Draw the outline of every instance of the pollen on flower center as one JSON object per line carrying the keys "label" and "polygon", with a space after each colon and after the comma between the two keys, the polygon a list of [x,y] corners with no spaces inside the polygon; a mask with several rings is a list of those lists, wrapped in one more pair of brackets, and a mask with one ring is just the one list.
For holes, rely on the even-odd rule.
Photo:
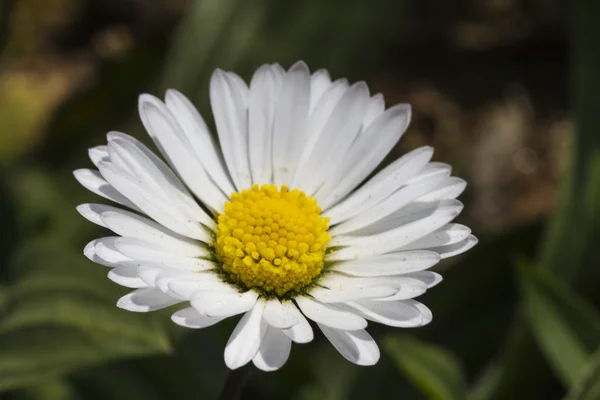
{"label": "pollen on flower center", "polygon": [[315,199],[298,190],[289,190],[285,185],[279,190],[275,185],[253,185],[251,189],[244,190],[232,195],[230,201],[225,204],[224,213],[218,216],[218,229],[216,237],[216,252],[224,271],[232,281],[249,289],[256,289],[267,295],[282,297],[287,294],[299,292],[311,283],[320,273],[323,267],[326,244],[330,239],[328,228],[328,219],[320,216],[321,211]]}

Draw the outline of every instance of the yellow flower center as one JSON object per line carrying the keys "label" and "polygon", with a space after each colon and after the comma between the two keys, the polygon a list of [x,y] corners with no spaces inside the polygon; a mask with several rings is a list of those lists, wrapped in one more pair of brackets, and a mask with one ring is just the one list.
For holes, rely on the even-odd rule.
{"label": "yellow flower center", "polygon": [[230,201],[225,204],[224,213],[218,216],[218,228],[216,236],[216,252],[224,271],[233,282],[246,288],[259,290],[266,295],[275,295],[279,297],[300,292],[319,275],[323,267],[326,244],[331,238],[327,232],[329,219],[320,216],[321,210],[315,199],[298,190],[289,190],[285,185],[279,190],[275,185],[253,185],[251,189],[244,190],[232,195]]}

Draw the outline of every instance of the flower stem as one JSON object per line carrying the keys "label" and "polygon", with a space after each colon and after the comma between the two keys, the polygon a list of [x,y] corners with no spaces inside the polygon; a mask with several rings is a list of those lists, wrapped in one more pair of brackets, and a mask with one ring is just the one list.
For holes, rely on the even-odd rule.
{"label": "flower stem", "polygon": [[234,370],[230,370],[227,375],[221,390],[218,400],[235,400],[239,399],[240,395],[249,375],[251,367],[247,365],[245,366]]}

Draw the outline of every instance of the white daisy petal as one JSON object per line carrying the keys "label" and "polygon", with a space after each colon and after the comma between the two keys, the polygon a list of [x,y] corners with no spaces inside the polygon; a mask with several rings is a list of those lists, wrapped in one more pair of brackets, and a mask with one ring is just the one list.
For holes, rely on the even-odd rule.
{"label": "white daisy petal", "polygon": [[332,270],[355,276],[368,277],[398,275],[423,270],[429,268],[439,262],[440,258],[439,254],[433,251],[417,250],[384,254],[368,258],[362,258],[336,263],[331,267]]}
{"label": "white daisy petal", "polygon": [[388,217],[424,194],[430,192],[437,187],[444,177],[435,176],[414,184],[406,185],[370,209],[334,227],[330,231],[330,235],[339,235],[357,231],[374,223]]}
{"label": "white daisy petal", "polygon": [[455,177],[447,177],[444,181],[440,183],[439,187],[435,190],[419,198],[419,201],[433,201],[447,199],[454,199],[460,195],[465,189],[467,184],[463,179]]}
{"label": "white daisy petal", "polygon": [[[451,223],[419,239],[401,247],[397,250],[400,251],[418,249],[431,249],[454,244],[462,241],[470,236],[471,230],[467,226]],[[432,250],[434,251],[438,252],[440,251]]]}
{"label": "white daisy petal", "polygon": [[330,88],[332,84],[330,76],[327,70],[321,69],[314,72],[311,76],[311,97],[309,115],[313,111],[324,93]]}
{"label": "white daisy petal", "polygon": [[258,351],[252,360],[256,367],[264,371],[274,371],[282,367],[289,357],[291,350],[291,346],[292,340],[279,329],[269,326],[268,326]]}
{"label": "white daisy petal", "polygon": [[[108,151],[111,160],[122,169],[141,181],[148,190],[165,201],[186,212],[190,217],[199,221],[208,226],[215,227],[212,219],[202,210],[191,196],[185,186],[167,165],[155,155],[144,145],[131,136],[118,132],[111,132],[107,134],[108,142]],[[222,203],[224,200],[219,199]]]}
{"label": "white daisy petal", "polygon": [[248,126],[246,105],[248,93],[237,83],[235,77],[221,70],[217,69],[212,75],[210,85],[210,99],[219,138],[225,161],[232,179],[237,190],[241,190],[251,186],[251,180],[248,156],[248,138],[247,134]]}
{"label": "white daisy petal", "polygon": [[397,292],[397,288],[393,285],[387,285],[384,281],[367,278],[352,277],[338,274],[330,274],[319,282],[319,286],[311,289],[309,294],[321,302],[326,303],[334,303],[363,298],[377,298],[390,296]]}
{"label": "white daisy petal", "polygon": [[355,330],[363,329],[368,325],[365,319],[357,315],[340,310],[331,305],[321,303],[304,296],[300,296],[296,298],[297,304],[305,315],[313,321],[338,329]]}
{"label": "white daisy petal", "polygon": [[[329,117],[312,152],[299,172],[298,187],[312,195],[331,174],[336,170],[350,146],[358,134],[364,117],[369,100],[368,88],[364,82],[360,82],[351,86],[344,94]],[[332,152],[333,147],[337,150]]]}
{"label": "white daisy petal", "polygon": [[332,83],[330,87],[324,92],[314,110],[310,113],[304,144],[303,142],[300,158],[298,165],[303,166],[295,175],[291,187],[301,187],[302,180],[307,178],[303,175],[311,176],[318,167],[318,165],[313,165],[309,167],[307,163],[320,139],[326,125],[332,113],[348,89],[349,85],[346,79],[341,79]]}
{"label": "white daisy petal", "polygon": [[272,149],[273,161],[273,181],[276,186],[291,184],[296,171],[300,152],[298,151],[302,146],[306,136],[305,131],[307,127],[311,93],[310,78],[309,70],[305,63],[299,62],[294,64],[283,78],[276,105],[273,129],[273,145]]}
{"label": "white daisy petal", "polygon": [[176,208],[170,207],[163,202],[161,198],[148,191],[141,183],[117,168],[112,163],[100,162],[99,167],[103,177],[114,187],[122,193],[145,213],[159,223],[175,232],[188,237],[210,243],[211,237],[199,222],[192,221],[186,215]]}
{"label": "white daisy petal", "polygon": [[263,318],[270,326],[281,329],[287,329],[299,323],[301,314],[295,305],[290,301],[281,301],[277,299],[271,299],[266,302]]}
{"label": "white daisy petal", "polygon": [[408,181],[407,184],[411,184],[419,182],[420,180],[427,179],[435,175],[443,175],[449,177],[452,171],[452,167],[448,164],[437,162],[430,162],[417,174]]}
{"label": "white daisy petal", "polygon": [[474,235],[470,235],[465,239],[456,243],[444,246],[432,248],[430,249],[439,253],[442,259],[454,256],[465,252],[473,247],[478,243],[478,239]]}
{"label": "white daisy petal", "polygon": [[94,240],[84,247],[84,254],[92,261],[106,266],[115,267],[123,263],[132,262],[130,258],[125,256],[116,249],[115,242],[118,237],[106,237]]}
{"label": "white daisy petal", "polygon": [[91,222],[103,227],[106,227],[100,216],[102,212],[115,210],[119,210],[118,208],[101,204],[82,204],[76,207],[77,211],[85,218]]}
{"label": "white daisy petal", "polygon": [[209,272],[203,272],[201,273],[194,273],[193,276],[187,276],[181,279],[174,279],[168,283],[169,290],[181,298],[190,299],[195,292],[201,291],[237,293],[236,289],[228,284],[225,283],[220,280],[217,275]]}
{"label": "white daisy petal", "polygon": [[165,104],[155,97],[145,94],[139,97],[139,113],[145,127],[157,146],[169,163],[179,174],[195,195],[202,200],[204,204],[219,212],[222,211],[223,202],[226,198],[219,188],[211,181],[199,160],[192,151],[192,147],[185,133]]}
{"label": "white daisy petal", "polygon": [[171,319],[173,322],[183,327],[195,329],[199,329],[209,327],[221,321],[226,318],[216,317],[210,317],[204,316],[199,313],[193,308],[189,307],[178,311],[171,315]]}
{"label": "white daisy petal", "polygon": [[73,171],[73,173],[78,182],[87,189],[98,195],[114,202],[136,210],[139,210],[134,204],[106,181],[98,171],[86,169],[80,169]]}
{"label": "white daisy petal", "polygon": [[146,282],[140,278],[137,272],[135,267],[127,266],[120,266],[112,269],[108,274],[108,278],[119,285],[131,288],[140,288],[148,286]]}
{"label": "white daisy petal", "polygon": [[237,325],[227,343],[224,356],[226,365],[231,369],[236,369],[246,364],[253,359],[259,350],[260,346],[268,325],[263,321],[262,316],[264,305],[263,301],[258,301],[250,311],[246,312]]}
{"label": "white daisy petal", "polygon": [[334,225],[360,214],[366,210],[377,204],[389,196],[412,177],[422,170],[431,158],[434,150],[430,147],[421,147],[403,156],[378,173],[364,185],[341,202],[325,212],[325,215],[330,218],[330,224]]}
{"label": "white daisy petal", "polygon": [[405,328],[423,326],[431,322],[432,318],[431,311],[424,312],[423,307],[416,307],[417,302],[413,300],[391,301],[366,301],[349,302],[345,304],[349,310],[357,313],[369,320],[383,324],[396,327],[403,327]]}
{"label": "white daisy petal", "polygon": [[419,271],[406,274],[401,276],[404,278],[410,278],[418,280],[426,284],[428,289],[433,287],[440,283],[443,279],[441,275],[435,272],[431,271]]}
{"label": "white daisy petal", "polygon": [[224,194],[228,196],[235,191],[217,146],[204,120],[194,106],[183,94],[176,90],[170,89],[166,91],[166,105],[173,115],[181,127],[183,132],[191,145],[191,149],[206,171],[211,180],[219,187]]}
{"label": "white daisy petal", "polygon": [[121,236],[140,239],[167,248],[172,252],[182,256],[193,257],[208,257],[210,253],[206,246],[169,230],[161,225],[149,219],[134,213],[106,206],[103,208],[97,207],[100,205],[90,205],[96,211],[101,213],[100,218],[103,225]]}
{"label": "white daisy petal", "polygon": [[[384,113],[385,109],[385,103],[383,95],[379,93],[372,96],[369,103],[363,122],[363,129],[360,135],[364,134],[367,128],[371,128],[371,124],[380,116]],[[400,106],[406,107],[410,107],[407,103]],[[392,143],[391,149],[395,143]]]}
{"label": "white daisy petal", "polygon": [[236,293],[217,291],[198,291],[193,294],[190,301],[193,307],[202,314],[213,317],[227,317],[243,313],[251,309],[257,301],[258,293],[252,290],[244,293]]}
{"label": "white daisy petal", "polygon": [[379,348],[371,336],[364,330],[360,330],[348,331],[339,329],[335,329],[319,323],[319,327],[327,338],[343,357],[354,364],[366,366],[376,364],[380,356]]}
{"label": "white daisy petal", "polygon": [[165,294],[158,289],[150,288],[140,288],[120,298],[117,303],[117,307],[135,312],[148,312],[158,310],[179,303],[180,301]]}
{"label": "white daisy petal", "polygon": [[326,259],[332,261],[353,259],[373,256],[390,252],[397,248],[416,240],[438,229],[442,226],[448,223],[458,215],[462,209],[462,203],[455,200],[444,200],[436,204],[428,204],[426,209],[430,214],[420,219],[400,224],[399,227],[378,234],[374,234],[367,236],[337,236],[329,244],[339,246],[350,246],[334,252],[327,255]]}
{"label": "white daisy petal", "polygon": [[341,200],[352,190],[358,186],[381,162],[392,149],[405,131],[410,120],[411,114],[410,105],[400,104],[389,109],[369,126],[352,144],[341,164],[337,167],[337,171],[318,190],[315,195],[323,209],[327,209]]}
{"label": "white daisy petal", "polygon": [[[391,301],[412,299],[419,296],[423,294],[427,291],[427,284],[421,280],[407,277],[402,275],[397,277],[388,277],[388,279],[392,278],[396,278],[395,283],[398,290],[396,293],[390,296],[377,299],[372,300],[385,301]],[[390,284],[392,283],[390,280]]]}
{"label": "white daisy petal", "polygon": [[155,265],[148,263],[149,264],[139,266],[136,268],[136,272],[141,279],[149,286],[155,288],[157,287],[156,281],[160,274],[167,270],[163,267]]}
{"label": "white daisy petal", "polygon": [[98,146],[88,149],[88,154],[90,159],[95,166],[101,161],[109,161],[109,158],[107,146],[103,145],[99,146]]}
{"label": "white daisy petal", "polygon": [[188,271],[203,271],[216,268],[217,266],[214,262],[204,259],[192,257],[179,257],[168,248],[140,239],[127,237],[116,238],[114,244],[118,251],[129,258],[144,261],[152,262],[165,267]]}
{"label": "white daisy petal", "polygon": [[287,329],[282,329],[283,333],[287,335],[293,341],[297,343],[307,343],[313,340],[314,334],[311,326],[307,319],[300,313],[299,313],[298,317],[300,322]]}
{"label": "white daisy petal", "polygon": [[273,179],[273,160],[272,156],[273,136],[273,126],[275,115],[275,109],[281,83],[282,77],[278,72],[276,68],[269,65],[264,65],[255,72],[250,85],[248,118],[249,128],[248,132],[249,138],[249,159],[252,176],[252,183],[259,184],[272,183]]}

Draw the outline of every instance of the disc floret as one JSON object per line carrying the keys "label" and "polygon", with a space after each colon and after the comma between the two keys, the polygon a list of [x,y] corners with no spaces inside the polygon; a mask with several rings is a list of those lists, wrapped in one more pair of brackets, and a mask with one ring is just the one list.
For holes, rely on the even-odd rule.
{"label": "disc floret", "polygon": [[314,281],[323,269],[326,245],[332,237],[327,233],[329,219],[321,216],[321,210],[315,199],[298,190],[289,190],[287,186],[283,186],[279,189],[274,185],[264,185],[260,186],[255,184],[249,189],[234,193],[224,207],[224,213],[218,216],[218,226],[215,249],[224,272],[232,282],[248,289],[254,289],[268,296],[285,297],[290,294],[300,292]]}

